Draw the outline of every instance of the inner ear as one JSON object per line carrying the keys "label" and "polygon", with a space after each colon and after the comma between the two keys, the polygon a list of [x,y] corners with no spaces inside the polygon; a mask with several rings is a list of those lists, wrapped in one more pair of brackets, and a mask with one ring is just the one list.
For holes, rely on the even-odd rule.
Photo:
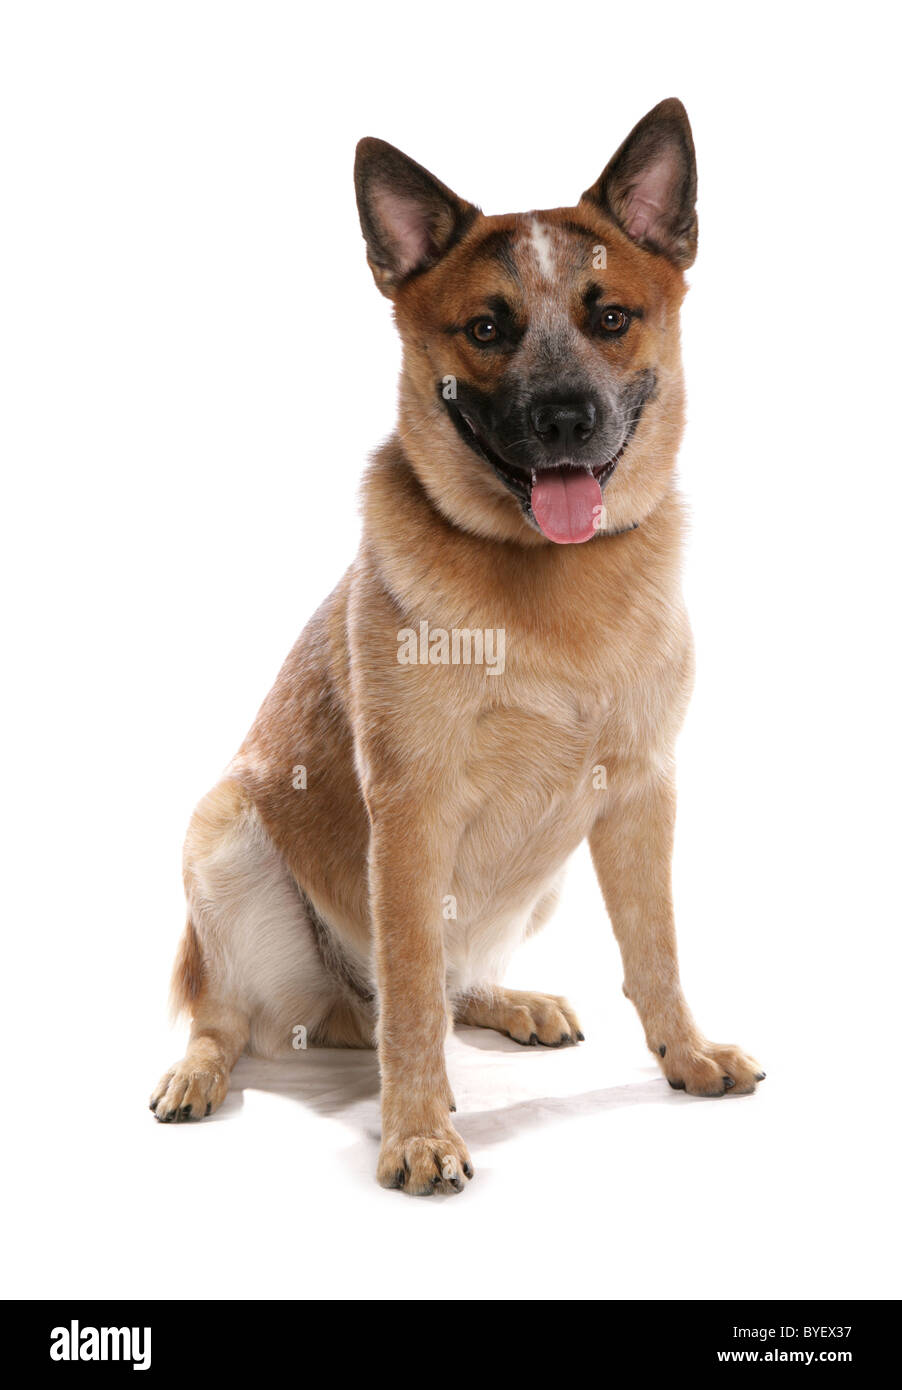
{"label": "inner ear", "polygon": [[697,242],[696,192],[697,181],[694,145],[686,111],[677,99],[668,99],[658,105],[641,120],[616,152],[597,182],[582,197],[599,204],[630,238],[645,249],[667,257],[682,269],[693,263]]}
{"label": "inner ear", "polygon": [[390,297],[401,282],[412,274],[429,267],[447,252],[477,214],[478,209],[461,199],[424,168],[392,146],[380,140],[368,138],[358,143],[355,167],[355,184],[362,231],[366,242],[368,260],[379,288]]}
{"label": "inner ear", "polygon": [[372,196],[373,215],[391,248],[391,259],[398,277],[402,278],[429,261],[441,244],[450,228],[443,227],[440,210],[433,219],[428,208],[414,198],[407,197],[388,187],[375,187]]}
{"label": "inner ear", "polygon": [[660,152],[639,174],[635,182],[626,190],[621,202],[619,212],[626,233],[632,238],[657,244],[666,239],[669,228],[670,209],[680,197],[679,189],[682,173],[678,156],[672,147],[664,146]]}

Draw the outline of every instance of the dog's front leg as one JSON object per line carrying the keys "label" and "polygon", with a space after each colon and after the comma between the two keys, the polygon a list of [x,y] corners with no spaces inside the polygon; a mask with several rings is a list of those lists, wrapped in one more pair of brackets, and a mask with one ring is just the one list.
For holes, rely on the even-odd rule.
{"label": "dog's front leg", "polygon": [[610,802],[588,836],[592,857],[624,963],[624,992],[637,1009],[648,1043],[673,1088],[704,1096],[751,1092],[764,1075],[758,1063],[734,1046],[711,1043],[699,1032],[682,991],[679,975],[671,887],[671,864],[676,796],[671,782],[650,768],[647,775],[635,778],[626,789],[609,791]]}
{"label": "dog's front leg", "polygon": [[442,898],[446,859],[438,834],[431,834],[421,804],[417,817],[406,807],[391,809],[371,816],[370,893],[379,1006],[379,1047],[382,1082],[382,1141],[377,1177],[384,1187],[400,1187],[413,1194],[460,1191],[473,1171],[466,1147],[448,1118],[454,1103],[445,1066],[445,1040],[449,1022],[445,985]]}

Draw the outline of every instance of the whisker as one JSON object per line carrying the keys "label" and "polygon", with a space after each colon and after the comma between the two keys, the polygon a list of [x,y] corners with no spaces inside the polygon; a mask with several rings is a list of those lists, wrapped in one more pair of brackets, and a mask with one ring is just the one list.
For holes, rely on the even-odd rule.
{"label": "whisker", "polygon": [[398,436],[399,442],[417,431],[437,414],[441,412],[442,407],[435,406],[415,424]]}

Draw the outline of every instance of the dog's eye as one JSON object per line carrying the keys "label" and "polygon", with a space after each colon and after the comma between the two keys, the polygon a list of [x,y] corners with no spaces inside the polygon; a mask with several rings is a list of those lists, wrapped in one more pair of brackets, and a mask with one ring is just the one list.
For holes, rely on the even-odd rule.
{"label": "dog's eye", "polygon": [[498,340],[499,332],[497,325],[492,319],[485,318],[474,321],[470,327],[470,334],[479,344],[486,344]]}
{"label": "dog's eye", "polygon": [[601,311],[599,318],[599,323],[603,332],[611,335],[622,333],[629,324],[629,314],[623,309],[617,306],[608,306]]}

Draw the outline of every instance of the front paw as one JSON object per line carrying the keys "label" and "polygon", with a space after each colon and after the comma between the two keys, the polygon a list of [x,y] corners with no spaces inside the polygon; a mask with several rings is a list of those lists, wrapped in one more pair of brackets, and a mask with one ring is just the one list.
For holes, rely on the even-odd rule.
{"label": "front paw", "polygon": [[661,1067],[672,1088],[695,1096],[718,1097],[727,1094],[742,1095],[754,1092],[759,1081],[763,1081],[766,1075],[759,1063],[736,1047],[729,1045],[719,1045],[701,1040],[685,1044],[662,1044],[657,1050],[661,1060]]}
{"label": "front paw", "polygon": [[388,1132],[383,1139],[378,1162],[377,1175],[379,1183],[385,1188],[400,1188],[412,1195],[432,1195],[436,1192],[452,1194],[462,1191],[474,1172],[466,1146],[451,1124],[441,1124],[423,1132]]}

